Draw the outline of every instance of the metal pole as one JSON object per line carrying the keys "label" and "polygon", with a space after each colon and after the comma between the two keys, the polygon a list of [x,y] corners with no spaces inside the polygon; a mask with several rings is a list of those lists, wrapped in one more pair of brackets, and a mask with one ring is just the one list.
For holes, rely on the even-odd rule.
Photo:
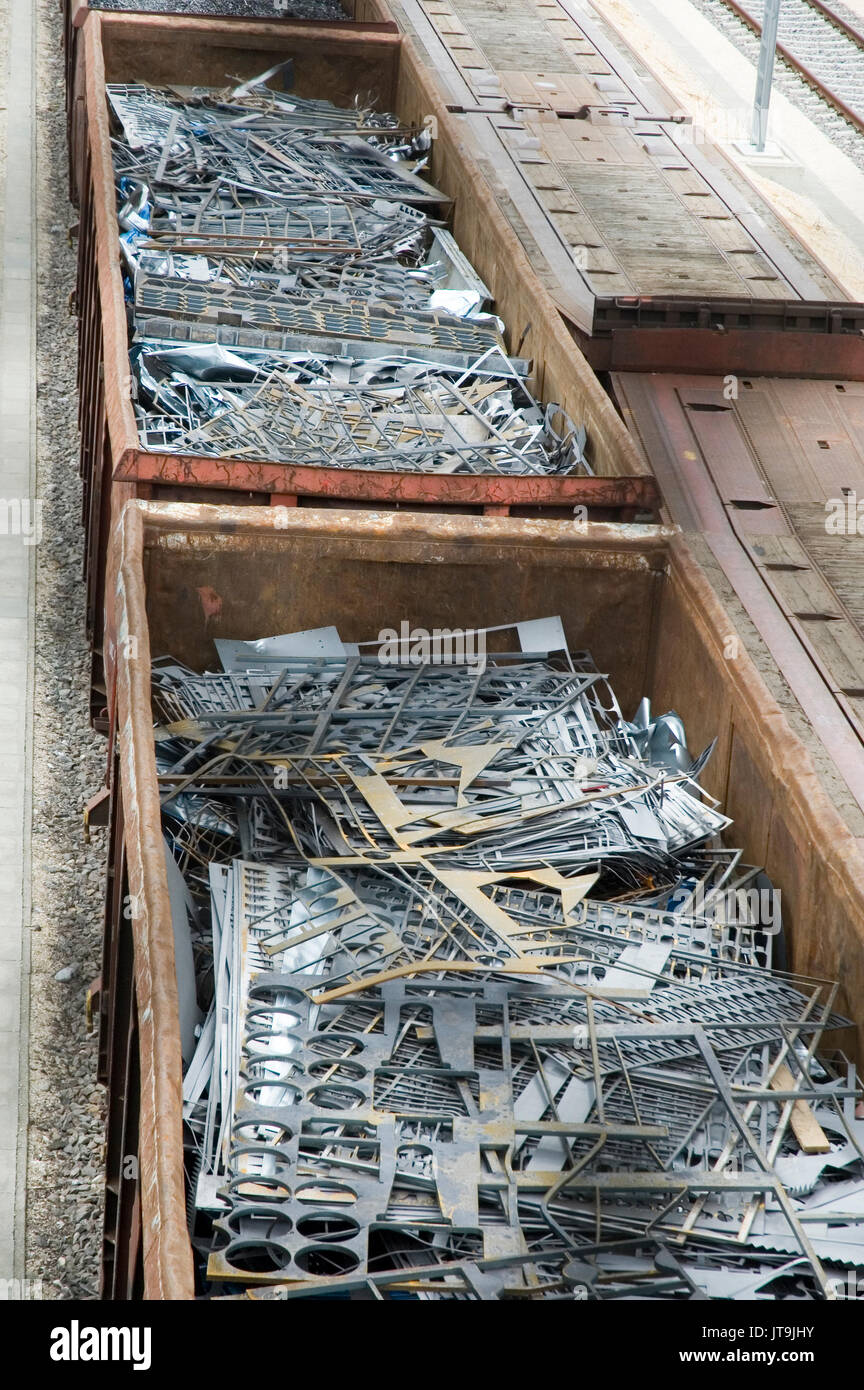
{"label": "metal pole", "polygon": [[769,109],[773,76],[780,7],[781,0],[766,0],[764,11],[754,104],[752,128],[752,144],[759,152],[764,151],[767,133]]}

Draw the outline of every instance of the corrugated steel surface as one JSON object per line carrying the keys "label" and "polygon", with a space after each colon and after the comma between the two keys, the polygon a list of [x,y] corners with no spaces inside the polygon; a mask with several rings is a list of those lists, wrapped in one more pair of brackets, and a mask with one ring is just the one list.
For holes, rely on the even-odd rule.
{"label": "corrugated steel surface", "polygon": [[[686,531],[703,532],[861,808],[864,804],[861,752],[864,744],[864,599],[861,582],[861,544],[854,502],[864,496],[864,387],[856,382],[771,379],[617,374],[613,379],[614,392],[656,469],[670,517]],[[845,534],[829,521],[843,503]]]}
{"label": "corrugated steel surface", "polygon": [[449,78],[457,74],[519,169],[529,194],[542,206],[563,247],[573,250],[572,267],[595,296],[694,294],[702,297],[762,299],[821,298],[814,276],[788,259],[764,232],[740,219],[744,201],[710,172],[694,144],[675,141],[672,113],[662,107],[658,88],[648,93],[628,64],[581,10],[572,15],[565,4],[509,0],[505,6],[486,0],[394,0],[393,12],[412,24],[421,38],[427,25],[441,42],[429,55]]}

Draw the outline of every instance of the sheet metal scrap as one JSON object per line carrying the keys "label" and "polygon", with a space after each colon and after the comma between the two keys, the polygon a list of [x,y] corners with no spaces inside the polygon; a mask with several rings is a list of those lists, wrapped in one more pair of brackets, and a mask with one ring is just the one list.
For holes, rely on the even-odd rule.
{"label": "sheet metal scrap", "polygon": [[280,294],[268,289],[256,289],[141,274],[136,279],[135,308],[137,313],[193,319],[204,323],[235,322],[239,325],[301,333],[312,341],[320,335],[399,342],[471,353],[478,356],[501,342],[497,330],[444,313],[428,312],[386,302],[304,294],[299,286],[296,292]]}
{"label": "sheet metal scrap", "polygon": [[[378,470],[542,474],[572,471],[582,456],[586,435],[554,407],[542,412],[498,349],[479,358],[477,371],[454,372],[380,358],[365,372],[360,363],[302,354],[221,353],[214,377],[214,348],[196,350],[148,340],[131,349],[138,382],[137,414],[147,446],[166,451],[239,458],[263,456],[282,461]],[[500,376],[489,376],[497,364]]]}
{"label": "sheet metal scrap", "polygon": [[130,363],[141,445],[158,452],[392,471],[507,475],[588,473],[585,431],[554,404],[542,409],[525,387],[526,364],[505,357],[501,323],[489,311],[489,292],[447,231],[431,217],[447,200],[417,175],[428,148],[428,133],[401,130],[395,117],[359,104],[352,110],[274,90],[267,82],[287,76],[283,66],[229,91],[110,85],[107,95],[120,132],[113,143],[121,246],[135,331]]}
{"label": "sheet metal scrap", "polygon": [[[172,93],[148,89],[108,87],[109,100],[122,125],[122,136],[113,143],[123,250],[133,268],[141,252],[159,250],[188,258],[180,273],[198,281],[223,278],[226,261],[245,262],[259,272],[278,271],[289,281],[299,263],[335,269],[349,257],[389,272],[394,288],[407,286],[433,241],[433,224],[418,204],[433,208],[448,201],[409,170],[422,161],[429,135],[391,130],[396,118],[293,98],[284,100],[259,82],[222,94],[201,92],[192,105]],[[246,186],[254,165],[258,186]],[[346,133],[341,137],[332,130],[340,125]]]}
{"label": "sheet metal scrap", "polygon": [[705,757],[691,759],[676,715],[653,721],[674,734],[674,768],[652,760],[647,717],[626,724],[606,680],[585,653],[509,651],[464,664],[384,663],[378,644],[349,645],[328,629],[250,643],[219,642],[226,670],[201,676],[169,660],[154,665],[157,754],[167,835],[202,922],[209,908],[211,951],[199,959],[198,999],[207,1012],[183,1082],[186,1123],[195,1159],[190,1211],[211,1288],[270,1298],[560,1299],[831,1298],[846,1269],[864,1267],[864,1122],[856,1118],[856,1073],[841,1057],[817,1053],[824,1031],[846,1024],[834,1007],[836,985],[771,969],[772,937],[761,918],[728,911],[756,874],[715,840],[729,825],[695,781]]}
{"label": "sheet metal scrap", "polygon": [[216,178],[221,185],[241,191],[272,196],[339,195],[358,200],[393,199],[412,203],[447,204],[446,196],[414,173],[411,166],[421,163],[430,140],[427,132],[402,131],[395,116],[360,108],[339,108],[326,101],[311,101],[272,90],[260,80],[222,93],[209,89],[186,89],[183,96],[138,85],[108,85],[108,100],[121,128],[127,154],[123,174],[144,167],[142,162],[158,153],[152,186],[157,193],[160,185],[205,188]]}
{"label": "sheet metal scrap", "polygon": [[118,218],[122,231],[139,235],[123,238],[123,252],[134,266],[140,251],[171,252],[191,259],[187,273],[222,273],[222,261],[245,261],[259,269],[273,261],[279,269],[295,264],[332,267],[354,263],[372,264],[390,271],[404,284],[412,277],[399,271],[416,270],[423,260],[428,235],[442,235],[421,210],[404,203],[380,200],[359,204],[349,199],[300,197],[269,201],[237,200],[216,184],[194,196],[182,190],[161,190],[155,203],[147,184],[121,175],[118,179]]}

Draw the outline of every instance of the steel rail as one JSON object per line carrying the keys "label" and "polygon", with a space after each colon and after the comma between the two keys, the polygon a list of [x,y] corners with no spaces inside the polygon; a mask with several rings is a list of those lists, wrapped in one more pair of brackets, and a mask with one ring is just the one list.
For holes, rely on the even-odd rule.
{"label": "steel rail", "polygon": [[[864,114],[851,107],[804,63],[786,44],[778,40],[775,49],[786,64],[795,70],[833,108],[860,131],[864,134]],[[833,12],[823,0],[802,0],[808,7],[841,32],[864,53],[864,35]],[[721,0],[722,4],[731,11],[755,34],[761,37],[762,24],[736,0]]]}
{"label": "steel rail", "polygon": [[823,0],[804,0],[808,5],[823,15],[827,21],[840,30],[858,46],[864,49],[864,34],[840,16]]}

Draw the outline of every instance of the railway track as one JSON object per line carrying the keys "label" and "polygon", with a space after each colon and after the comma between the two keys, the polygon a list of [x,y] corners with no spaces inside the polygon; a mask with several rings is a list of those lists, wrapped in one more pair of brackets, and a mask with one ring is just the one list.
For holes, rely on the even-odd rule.
{"label": "railway track", "polygon": [[[777,52],[783,61],[797,73],[830,105],[859,131],[864,133],[864,34],[839,15],[823,0],[781,0]],[[720,0],[721,4],[756,34],[761,36],[765,0],[746,0],[746,5],[736,0]]]}

